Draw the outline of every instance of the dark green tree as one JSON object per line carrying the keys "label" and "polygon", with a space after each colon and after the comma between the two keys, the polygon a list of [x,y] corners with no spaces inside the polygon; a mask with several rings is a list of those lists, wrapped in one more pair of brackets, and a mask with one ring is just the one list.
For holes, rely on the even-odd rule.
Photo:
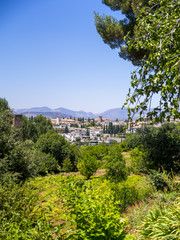
{"label": "dark green tree", "polygon": [[90,133],[88,127],[86,131],[86,136],[90,136]]}
{"label": "dark green tree", "polygon": [[133,48],[129,48],[127,44],[128,40],[127,36],[134,38],[135,33],[136,19],[139,14],[138,6],[142,7],[148,4],[148,0],[102,0],[102,3],[111,8],[112,11],[121,11],[122,14],[125,15],[125,18],[120,20],[115,18],[112,16],[108,16],[104,15],[100,16],[99,14],[95,13],[95,23],[97,31],[100,35],[105,43],[109,45],[112,49],[116,48],[120,50],[119,56],[126,60],[130,60],[134,65],[139,65],[142,59],[148,51],[143,46],[138,49]]}
{"label": "dark green tree", "polygon": [[119,182],[126,179],[127,177],[127,173],[125,161],[122,155],[122,150],[120,145],[116,145],[112,147],[111,148],[107,159],[106,168],[107,174],[107,178],[111,181],[115,182]]}
{"label": "dark green tree", "polygon": [[29,140],[25,141],[19,141],[19,130],[12,126],[12,121],[13,115],[11,110],[8,105],[8,102],[4,99],[0,99],[0,180],[5,183],[7,179],[11,178],[14,180],[24,180],[30,177],[38,176],[36,175],[41,174],[45,175],[47,172],[58,171],[58,165],[56,159],[51,156],[41,152],[35,149],[33,142]]}
{"label": "dark green tree", "polygon": [[62,162],[67,158],[69,158],[70,159],[74,169],[76,168],[76,164],[77,150],[76,146],[73,146],[68,143],[63,136],[62,136],[57,133],[52,133],[48,132],[45,134],[41,135],[36,143],[36,147],[43,152],[47,154],[51,154],[58,162],[58,163],[62,168]]}
{"label": "dark green tree", "polygon": [[48,132],[52,132],[50,133],[54,132],[54,130],[50,119],[48,119],[42,115],[40,115],[38,116],[33,119],[36,125],[37,130],[38,134],[39,137],[42,134],[44,134]]}
{"label": "dark green tree", "polygon": [[39,136],[38,137],[38,133],[35,122],[34,122],[33,118],[29,118],[29,119],[25,116],[23,114],[22,119],[22,137],[24,141],[27,140],[33,140],[31,141],[36,142]]}
{"label": "dark green tree", "polygon": [[180,169],[180,131],[175,124],[171,123],[165,123],[158,129],[151,129],[147,128],[146,131],[141,134],[141,138],[142,144],[144,148],[147,152],[147,157],[145,160],[145,164],[147,168],[148,169],[163,170],[163,169],[168,171],[169,173],[171,170],[171,168],[174,172],[178,172]]}
{"label": "dark green tree", "polygon": [[[126,18],[120,21],[110,16],[103,16],[95,15],[95,22],[97,30],[105,42],[112,48],[120,48],[120,57],[129,60],[135,65],[139,65],[138,69],[132,73],[131,82],[132,89],[130,89],[125,106],[128,105],[129,118],[133,117],[135,113],[140,112],[140,120],[145,112],[151,120],[155,117],[155,120],[162,122],[164,118],[170,119],[171,117],[176,118],[180,118],[179,104],[180,102],[180,80],[179,76],[180,68],[179,69],[180,43],[179,38],[180,32],[179,9],[179,0],[106,0],[101,1],[108,6],[114,11],[119,10],[124,14]],[[157,106],[152,110],[151,104],[153,97],[157,95],[158,93],[160,97]]]}
{"label": "dark green tree", "polygon": [[112,122],[110,122],[108,128],[108,132],[109,134],[113,134],[113,126]]}
{"label": "dark green tree", "polygon": [[66,124],[64,132],[67,133],[69,133],[69,130],[67,125]]}
{"label": "dark green tree", "polygon": [[92,126],[95,126],[95,121],[96,120],[92,119]]}
{"label": "dark green tree", "polygon": [[[176,118],[180,118],[180,73],[180,63],[179,59],[180,53],[180,43],[179,39],[180,33],[179,2],[179,0],[149,0],[149,6],[141,10],[137,20],[136,32],[134,38],[129,38],[128,47],[137,50],[144,48],[148,50],[149,54],[142,61],[141,65],[137,70],[133,72],[131,79],[131,88],[128,95],[126,105],[128,105],[129,113],[129,117],[132,117],[136,112],[140,111],[140,116],[141,118],[146,110],[147,117],[153,120],[162,122],[166,117],[169,121],[171,117]],[[159,99],[157,106],[152,110],[151,103],[153,99],[158,93]]]}
{"label": "dark green tree", "polygon": [[100,165],[96,157],[91,155],[87,153],[83,154],[81,158],[78,159],[78,166],[77,164],[79,172],[88,179],[95,173]]}
{"label": "dark green tree", "polygon": [[106,133],[105,126],[103,126],[103,133],[105,134]]}
{"label": "dark green tree", "polygon": [[49,133],[48,131],[48,133],[41,135],[36,143],[36,147],[46,154],[50,153],[53,157],[55,157],[59,164],[60,165],[61,165],[63,161],[66,157],[67,147],[68,147],[68,143],[63,136],[60,135],[56,133]]}
{"label": "dark green tree", "polygon": [[29,118],[29,119],[25,116],[23,116],[22,121],[23,119],[22,130],[22,134],[23,140],[25,140],[29,139],[33,141],[34,142],[36,142],[40,136],[40,135],[44,134],[48,132],[55,132],[53,128],[53,126],[50,120],[45,117],[41,115],[38,116],[34,118]]}
{"label": "dark green tree", "polygon": [[16,140],[17,142],[18,138],[18,134],[16,129],[12,127],[12,124],[13,114],[10,108],[6,99],[0,98],[0,159],[3,159],[13,148]]}
{"label": "dark green tree", "polygon": [[180,169],[180,130],[176,124],[172,123],[164,123],[161,127],[157,128],[152,127],[148,127],[140,129],[135,133],[129,135],[125,141],[130,148],[136,148],[132,153],[132,158],[139,161],[142,169],[138,170],[143,170],[147,172],[151,169],[160,170],[162,171],[163,169],[169,172],[172,170],[177,173]]}

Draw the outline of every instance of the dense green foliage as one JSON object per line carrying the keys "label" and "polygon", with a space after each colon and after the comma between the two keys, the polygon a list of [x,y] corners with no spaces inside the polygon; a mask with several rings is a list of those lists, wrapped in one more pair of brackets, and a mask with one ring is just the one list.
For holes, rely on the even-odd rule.
{"label": "dense green foliage", "polygon": [[29,119],[25,116],[23,114],[22,129],[22,134],[23,140],[27,140],[28,139],[34,141],[32,142],[36,142],[40,136],[40,135],[44,134],[48,132],[55,132],[54,130],[51,122],[50,119],[45,119],[47,118],[41,115],[40,115],[34,118],[29,118]]}
{"label": "dense green foliage", "polygon": [[[129,108],[129,116],[132,115],[140,110],[140,117],[146,109],[148,111],[147,116],[153,120],[154,116],[156,121],[161,121],[165,118],[170,119],[170,117],[176,118],[180,117],[179,107],[180,97],[179,58],[180,52],[180,43],[179,39],[180,31],[180,26],[179,11],[180,5],[179,0],[150,0],[148,6],[141,10],[138,16],[135,37],[129,41],[128,45],[130,49],[136,49],[137,51],[143,48],[147,49],[149,53],[143,60],[140,69],[136,70],[132,75],[131,88],[132,86],[133,92],[129,92],[126,104],[132,104],[133,108]],[[152,110],[150,109],[153,96],[159,94],[159,105]]]}
{"label": "dense green foliage", "polygon": [[13,115],[8,105],[8,102],[4,99],[0,98],[0,159],[3,159],[8,152],[9,152],[12,147],[13,143],[13,138],[16,138],[16,134],[15,129],[11,128]]}
{"label": "dense green foliage", "polygon": [[163,169],[169,171],[173,170],[175,172],[179,172],[180,168],[180,131],[177,125],[172,123],[164,123],[161,127],[157,128],[146,128],[141,130],[134,134],[130,135],[127,139],[127,144],[129,144],[129,147],[136,147],[140,145],[142,146],[135,150],[135,148],[131,154],[134,159],[134,164],[139,165],[139,170],[148,171],[148,169],[156,169],[154,170]]}
{"label": "dense green foliage", "polygon": [[136,174],[143,172],[147,172],[146,162],[147,158],[147,150],[144,149],[142,145],[138,145],[140,146],[134,148],[131,152],[130,154],[131,158],[131,171]]}
{"label": "dense green foliage", "polygon": [[133,48],[129,48],[127,44],[128,40],[127,37],[128,33],[131,38],[134,38],[135,33],[136,19],[139,14],[139,6],[143,7],[148,4],[148,0],[125,0],[127,1],[121,0],[102,0],[102,3],[106,5],[111,8],[111,10],[116,11],[120,11],[125,15],[125,19],[120,20],[117,19],[112,16],[104,16],[106,15],[101,16],[96,13],[95,16],[95,23],[97,31],[100,35],[105,43],[109,45],[113,49],[115,48],[120,49],[119,56],[126,60],[130,60],[134,65],[140,65],[141,61],[144,56],[148,51],[143,46],[139,49]]}
{"label": "dense green foliage", "polygon": [[116,202],[109,184],[106,180],[102,181],[97,179],[93,179],[92,181],[83,181],[78,179],[77,177],[70,176],[63,180],[62,188],[60,190],[60,198],[64,197],[64,207],[67,207],[69,210],[69,217],[71,225],[69,231],[65,232],[64,239],[69,239],[89,240],[91,239],[104,240],[115,239],[113,240],[134,239],[126,235],[123,228],[127,223],[125,217],[124,219],[120,216],[118,207],[118,203]]}
{"label": "dense green foliage", "polygon": [[62,167],[63,171],[67,172],[66,173],[74,171],[73,170],[73,164],[72,164],[70,159],[69,158],[65,158],[62,164]]}
{"label": "dense green foliage", "polygon": [[100,164],[95,156],[93,156],[87,153],[84,153],[81,158],[78,159],[78,165],[77,165],[79,172],[83,175],[88,179],[95,173],[100,165]]}
{"label": "dense green foliage", "polygon": [[[34,143],[30,140],[21,141],[20,135],[22,131],[12,126],[12,121],[13,115],[8,105],[8,102],[4,99],[0,99],[0,179],[3,183],[7,181],[5,180],[10,178],[18,180],[24,180],[28,178],[36,176],[39,174],[44,175],[50,172],[59,171],[59,167],[57,162],[55,158],[48,153],[46,154],[36,149]],[[47,131],[49,125],[50,132],[52,130],[48,120],[46,125],[46,119],[41,116],[35,119],[36,124],[39,131],[39,136],[40,132]]]}
{"label": "dense green foliage", "polygon": [[[95,13],[95,24],[98,32],[106,44],[107,44],[112,48],[120,48],[120,57],[129,60],[135,65],[141,66],[131,74],[131,88],[128,93],[126,102],[124,106],[128,105],[129,118],[133,117],[135,113],[140,112],[140,119],[142,119],[145,112],[150,119],[162,122],[164,118],[170,119],[171,117],[176,118],[180,117],[179,107],[180,97],[179,63],[180,47],[179,37],[180,33],[179,4],[179,0],[108,0],[101,1],[115,11],[119,10],[127,17],[123,20],[119,20],[111,16],[100,16]],[[151,106],[152,99],[158,95],[159,97],[158,103],[153,110]]]}
{"label": "dense green foliage", "polygon": [[[162,192],[155,192],[145,176],[141,177],[136,175],[128,177],[126,181],[117,184],[113,184],[104,178],[93,178],[90,182],[78,176],[72,176],[55,175],[46,177],[39,177],[29,182],[22,186],[19,186],[13,183],[0,186],[0,238],[5,239],[38,239],[59,239],[63,240],[74,239],[86,239],[90,240],[103,239],[116,239],[135,240],[142,236],[142,239],[159,239],[154,236],[156,236],[158,227],[154,230],[154,223],[158,226],[161,231],[162,239],[166,239],[165,236],[168,228],[168,234],[173,240],[178,234],[179,208],[177,204],[177,197],[180,189],[176,188],[176,192],[172,192],[172,186],[170,193]],[[166,228],[160,228],[162,220],[162,214],[159,215],[161,220],[155,219],[150,222],[151,212],[148,214],[149,209],[154,212],[159,209],[165,214],[163,219]],[[130,226],[131,233],[138,229],[138,237],[128,234]]]}
{"label": "dense green foliage", "polygon": [[80,149],[81,153],[82,156],[85,153],[87,153],[92,156],[95,156],[98,160],[102,160],[104,156],[108,155],[109,147],[103,144],[103,145],[86,146],[82,146]]}
{"label": "dense green foliage", "polygon": [[64,137],[56,133],[47,132],[46,134],[41,135],[36,143],[36,147],[46,154],[50,153],[58,162],[58,163],[61,167],[63,162],[66,158],[69,158],[72,164],[74,170],[76,169],[76,165],[78,154],[78,149],[74,146],[67,142]]}
{"label": "dense green foliage", "polygon": [[136,175],[131,175],[133,176],[129,176],[126,181],[121,182],[117,184],[111,185],[112,191],[113,189],[115,199],[118,203],[120,213],[121,212],[125,212],[126,208],[135,204],[136,202],[151,196],[151,193],[150,193],[153,189],[153,187],[148,181],[145,177],[140,176]]}
{"label": "dense green foliage", "polygon": [[107,178],[112,181],[117,182],[124,180],[125,180],[127,176],[127,172],[126,167],[125,160],[122,155],[122,150],[120,146],[118,145],[114,145],[116,146],[111,147],[109,154],[109,157],[106,164]]}

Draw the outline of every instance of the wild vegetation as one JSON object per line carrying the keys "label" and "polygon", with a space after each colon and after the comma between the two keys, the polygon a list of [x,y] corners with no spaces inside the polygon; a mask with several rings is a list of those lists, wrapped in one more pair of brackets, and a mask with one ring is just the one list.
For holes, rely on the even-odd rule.
{"label": "wild vegetation", "polygon": [[[179,200],[179,178],[178,178],[180,163],[179,155],[180,151],[180,125],[167,123],[158,129],[152,128],[143,128],[133,134],[129,134],[124,142],[120,144],[85,146],[70,145],[65,139],[54,131],[48,120],[41,116],[36,119],[23,119],[23,126],[21,130],[12,126],[13,115],[6,99],[0,99],[0,192],[0,239],[83,239],[108,239],[180,239],[180,222],[179,215],[180,211]],[[32,132],[28,129],[37,129]],[[26,136],[25,126],[28,133]],[[61,173],[62,168],[65,173]],[[44,128],[40,129],[42,124]]]}
{"label": "wild vegetation", "polygon": [[[12,125],[13,114],[6,100],[0,98],[0,239],[15,240],[23,239],[42,240],[54,239],[69,240],[131,240],[135,239],[160,240],[180,240],[180,184],[179,180],[180,160],[180,124],[165,123],[160,128],[145,127],[132,134],[127,135],[126,140],[120,144],[89,146],[81,146],[71,145],[53,129],[51,122],[42,116],[28,119],[24,116],[21,130],[16,128]],[[140,110],[141,118],[144,111],[150,110],[147,114],[152,120],[163,122],[165,119],[180,118],[179,105],[180,96],[179,69],[179,23],[179,0],[126,0],[103,0],[102,2],[108,6],[114,11],[119,9],[125,15],[125,19],[120,21],[110,16],[95,16],[95,22],[97,30],[105,42],[112,48],[120,48],[120,57],[130,60],[134,65],[138,65],[139,69],[132,74],[131,86],[134,92],[129,92],[126,104],[134,106],[129,109],[129,117]],[[151,104],[152,96],[160,93],[159,105],[151,111]],[[123,129],[113,127],[110,125],[103,130],[107,133],[121,133]],[[94,126],[94,121],[89,119],[89,126]],[[97,174],[100,169],[102,174]]]}

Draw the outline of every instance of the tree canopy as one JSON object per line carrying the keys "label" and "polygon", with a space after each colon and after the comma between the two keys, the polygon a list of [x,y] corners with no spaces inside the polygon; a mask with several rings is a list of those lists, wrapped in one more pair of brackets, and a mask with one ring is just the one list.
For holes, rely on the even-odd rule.
{"label": "tree canopy", "polygon": [[139,49],[128,48],[127,43],[128,39],[125,37],[129,34],[133,38],[135,33],[135,29],[136,19],[139,13],[138,5],[142,7],[148,4],[148,0],[102,0],[102,3],[109,7],[114,11],[121,11],[125,16],[124,20],[119,20],[111,16],[102,15],[101,17],[98,13],[95,13],[95,23],[97,31],[100,35],[105,43],[109,45],[112,49],[116,48],[120,50],[119,56],[126,60],[130,60],[134,65],[139,65],[143,57],[148,51],[143,47]]}
{"label": "tree canopy", "polygon": [[[118,20],[110,16],[103,16],[95,15],[95,22],[97,30],[105,42],[112,48],[120,48],[120,57],[129,60],[135,65],[140,65],[132,74],[131,87],[125,105],[128,105],[129,117],[130,119],[136,112],[140,112],[140,120],[142,118],[144,111],[151,120],[155,117],[155,121],[161,121],[166,117],[169,121],[171,117],[176,118],[180,117],[179,107],[180,97],[180,62],[179,58],[180,54],[180,43],[179,39],[180,33],[180,21],[179,10],[180,4],[178,0],[108,0],[104,0],[103,3],[108,6],[114,11],[119,10],[127,17],[123,20]],[[152,110],[151,104],[153,99],[156,94],[159,98],[159,104]]]}
{"label": "tree canopy", "polygon": [[34,118],[29,118],[29,119],[25,116],[23,114],[22,121],[23,119],[22,126],[22,134],[23,140],[25,140],[29,139],[33,141],[34,142],[36,142],[40,136],[40,135],[44,134],[48,132],[52,132],[51,133],[55,132],[53,128],[53,126],[50,120],[51,119],[48,119],[42,115],[37,116]]}
{"label": "tree canopy", "polygon": [[[155,118],[156,121],[161,121],[166,117],[169,121],[171,117],[176,118],[180,117],[179,107],[180,97],[180,59],[179,61],[180,53],[180,16],[179,11],[180,4],[178,0],[172,0],[168,1],[164,0],[149,0],[149,6],[141,10],[137,20],[136,32],[134,39],[129,38],[128,47],[130,48],[139,50],[143,47],[149,51],[148,55],[144,58],[140,67],[132,73],[131,82],[132,91],[130,90],[128,95],[126,104],[129,104],[134,107],[129,108],[129,117],[140,110],[140,118],[144,111],[148,111],[147,116],[151,119]],[[151,101],[157,93],[159,96],[159,105],[152,110],[151,107]]]}
{"label": "tree canopy", "polygon": [[64,137],[55,132],[54,133],[48,132],[46,134],[42,134],[38,139],[36,143],[36,145],[37,149],[38,149],[44,153],[49,154],[50,154],[57,160],[59,165],[62,166],[63,161],[67,158],[69,158],[73,166],[73,170],[77,169],[76,168],[76,163],[78,155],[78,151],[76,146],[72,145],[66,141]]}

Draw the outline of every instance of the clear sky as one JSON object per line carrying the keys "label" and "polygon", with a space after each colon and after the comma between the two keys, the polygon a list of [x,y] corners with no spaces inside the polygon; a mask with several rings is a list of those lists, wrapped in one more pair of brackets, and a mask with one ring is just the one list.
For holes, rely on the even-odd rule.
{"label": "clear sky", "polygon": [[101,0],[13,0],[0,0],[0,96],[7,99],[11,108],[15,109],[45,106],[52,108],[64,107],[74,110],[79,110],[90,111],[94,113],[99,113],[111,108],[121,107],[125,100],[130,84],[130,74],[134,69],[133,65],[129,62],[122,59],[118,56],[117,50],[113,50],[103,42],[96,30],[94,23],[94,11],[111,15],[122,19],[124,17],[118,12],[112,12],[109,8],[102,4]]}

